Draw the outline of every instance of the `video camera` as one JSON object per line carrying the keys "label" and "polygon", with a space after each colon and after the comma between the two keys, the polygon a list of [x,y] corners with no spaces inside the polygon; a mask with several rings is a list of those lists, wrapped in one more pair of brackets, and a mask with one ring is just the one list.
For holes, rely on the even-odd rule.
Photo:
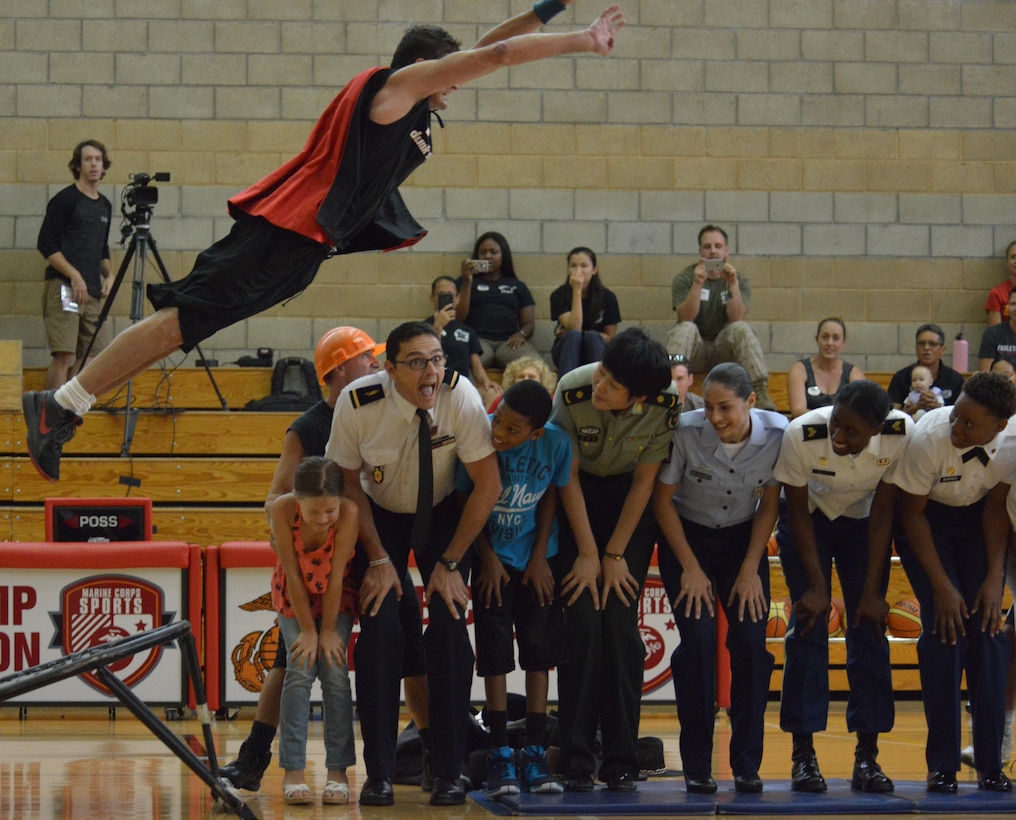
{"label": "video camera", "polygon": [[122,245],[134,226],[148,228],[151,217],[151,209],[158,201],[158,188],[150,184],[153,180],[157,182],[169,182],[171,177],[170,172],[158,172],[153,175],[146,173],[136,173],[130,175],[130,181],[124,188],[122,192],[120,209],[125,221],[121,226]]}
{"label": "video camera", "polygon": [[[124,189],[124,202],[127,207],[150,207],[158,203],[158,189],[148,184],[153,180],[153,176],[146,173],[137,173],[130,176],[131,181]],[[171,176],[169,172],[157,172],[154,176],[155,182],[169,182]]]}

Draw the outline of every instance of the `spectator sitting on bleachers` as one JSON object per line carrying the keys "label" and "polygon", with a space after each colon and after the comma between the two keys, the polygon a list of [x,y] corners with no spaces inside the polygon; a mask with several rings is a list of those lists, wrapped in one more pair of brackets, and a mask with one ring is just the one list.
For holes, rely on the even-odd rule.
{"label": "spectator sitting on bleachers", "polygon": [[527,286],[517,278],[510,247],[504,236],[495,232],[486,232],[479,237],[474,246],[472,258],[462,262],[461,275],[456,283],[459,290],[457,312],[459,319],[475,330],[481,341],[482,348],[481,361],[484,367],[505,366],[515,359],[539,354],[529,341],[535,331],[535,302]]}
{"label": "spectator sitting on bleachers", "polygon": [[[919,410],[930,410],[942,405],[942,401],[946,405],[953,405],[960,394],[964,380],[964,376],[941,362],[941,358],[945,350],[945,335],[941,327],[933,323],[925,323],[918,328],[916,334],[916,346],[917,361],[898,371],[894,374],[887,391],[895,409],[902,409],[911,416]],[[941,401],[931,389],[925,393],[922,400],[905,408],[904,404],[911,389],[912,371],[917,365],[926,367],[931,371],[933,378],[932,385],[941,389]]]}
{"label": "spectator sitting on bleachers", "polygon": [[694,376],[690,371],[684,356],[680,354],[670,354],[669,358],[671,370],[672,384],[678,394],[681,406],[681,413],[704,408],[704,400],[700,395],[690,392],[690,388],[694,381]]}
{"label": "spectator sitting on bleachers", "polygon": [[1016,240],[1007,245],[1006,254],[1006,266],[1008,277],[1002,282],[997,285],[989,292],[985,306],[988,327],[1009,321],[1009,299],[1016,282]]}
{"label": "spectator sitting on bleachers", "polygon": [[727,233],[718,226],[708,225],[700,230],[698,237],[700,258],[680,271],[674,278],[672,286],[672,301],[678,324],[668,332],[666,347],[668,353],[684,355],[692,371],[703,372],[724,361],[735,361],[745,369],[751,378],[758,409],[776,410],[768,390],[768,371],[759,338],[745,320],[749,307],[751,292],[748,279],[740,274],[728,260]]}
{"label": "spectator sitting on bleachers", "polygon": [[828,317],[819,322],[815,339],[818,345],[818,355],[806,357],[792,364],[787,374],[787,387],[790,404],[791,417],[795,418],[810,410],[832,405],[841,389],[849,382],[864,379],[865,375],[860,369],[840,357],[847,335],[844,322],[837,317]]}
{"label": "spectator sitting on bleachers", "polygon": [[[526,357],[512,361],[503,371],[501,383],[502,393],[518,381],[529,379],[541,383],[548,392],[553,396],[558,380],[556,375],[541,357]],[[488,413],[493,413],[501,402],[499,394],[488,407]]]}
{"label": "spectator sitting on bleachers", "polygon": [[439,276],[432,283],[431,302],[435,312],[424,320],[440,332],[442,348],[448,359],[445,369],[454,370],[472,381],[479,391],[485,407],[489,406],[502,392],[502,386],[491,380],[481,362],[482,347],[477,332],[457,319],[457,308],[459,301],[458,289],[455,280],[448,276]]}
{"label": "spectator sitting on bleachers", "polygon": [[575,247],[567,255],[568,275],[565,282],[550,294],[551,319],[556,322],[552,355],[559,377],[581,365],[600,360],[604,346],[616,333],[621,317],[615,293],[603,286],[598,269],[596,254],[588,247]]}
{"label": "spectator sitting on bleachers", "polygon": [[980,372],[987,372],[995,358],[1004,358],[1016,364],[1016,290],[1009,294],[1008,304],[1009,312],[1008,320],[988,328],[983,335],[978,354]]}

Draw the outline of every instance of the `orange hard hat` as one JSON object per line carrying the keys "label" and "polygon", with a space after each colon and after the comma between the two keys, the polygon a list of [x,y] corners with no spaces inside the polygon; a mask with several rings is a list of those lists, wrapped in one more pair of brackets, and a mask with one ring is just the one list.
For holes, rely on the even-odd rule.
{"label": "orange hard hat", "polygon": [[315,352],[315,369],[319,383],[324,385],[326,375],[337,367],[365,352],[372,351],[375,356],[385,351],[386,344],[376,344],[368,334],[354,327],[343,326],[331,330],[324,334],[317,344]]}

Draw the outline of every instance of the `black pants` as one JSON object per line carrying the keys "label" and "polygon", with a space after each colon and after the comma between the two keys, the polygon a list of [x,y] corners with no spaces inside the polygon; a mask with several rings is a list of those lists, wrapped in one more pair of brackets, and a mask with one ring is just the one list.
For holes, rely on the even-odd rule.
{"label": "black pants", "polygon": [[[972,710],[974,756],[980,772],[992,772],[1001,769],[1000,749],[1004,728],[1004,699],[1010,640],[1001,630],[993,638],[981,630],[982,612],[977,612],[965,621],[965,636],[958,636],[955,645],[941,642],[940,637],[932,632],[935,617],[934,596],[930,581],[904,538],[896,537],[896,547],[920,605],[923,630],[917,645],[924,707],[928,730],[926,758],[929,771],[958,771],[960,767],[961,725],[961,675],[966,671]],[[982,522],[983,501],[964,507],[952,507],[929,500],[925,509],[936,552],[951,582],[961,594],[970,610],[987,571],[987,564]]]}
{"label": "black pants", "polygon": [[[587,591],[573,605],[564,607],[569,658],[558,667],[559,721],[562,745],[557,771],[594,773],[595,767],[594,743],[598,723],[602,731],[602,761],[600,779],[625,772],[637,778],[639,769],[637,746],[645,651],[639,628],[639,602],[657,534],[656,520],[647,506],[624,552],[629,571],[639,585],[639,595],[626,607],[613,593],[602,610],[596,610]],[[601,556],[617,522],[633,478],[632,474],[602,477],[580,472],[580,480],[592,530]],[[561,515],[559,566],[564,574],[570,571],[578,550],[566,516]]]}
{"label": "black pants", "polygon": [[[868,518],[854,519],[843,516],[831,521],[818,509],[810,513],[814,528],[816,549],[827,592],[831,590],[832,569],[835,564],[845,602],[846,670],[850,691],[846,711],[847,731],[862,733],[886,733],[893,728],[895,715],[889,646],[886,637],[868,621],[855,628],[850,626],[862,596],[868,565]],[[781,729],[791,733],[811,734],[826,730],[829,704],[828,668],[829,664],[828,631],[823,623],[816,623],[805,636],[797,628],[796,614],[792,614],[785,641],[785,658],[780,719]],[[791,532],[788,517],[780,518],[777,538],[781,563],[792,599],[796,603],[808,589],[808,580]],[[883,568],[879,590],[884,598],[888,585],[889,565],[887,561]]]}
{"label": "black pants", "polygon": [[[376,616],[360,613],[360,634],[355,647],[357,705],[364,744],[364,760],[368,778],[393,778],[396,770],[395,748],[397,737],[405,639],[399,602],[393,592],[389,592]],[[474,657],[467,631],[464,611],[460,609],[458,620],[454,619],[441,598],[428,608],[429,622],[424,637],[432,746],[432,766],[435,777],[454,779],[460,775],[462,762],[466,754],[470,692]],[[415,556],[424,584],[428,582],[437,560],[447,547],[459,522],[459,507],[453,495],[434,508],[428,545]],[[376,529],[398,575],[402,578],[407,567],[413,515],[390,513],[371,502]],[[468,578],[469,552],[459,568],[465,582]]]}
{"label": "black pants", "polygon": [[[753,524],[752,520],[720,529],[704,527],[682,518],[685,535],[703,571],[713,582],[716,596],[715,605],[722,608],[727,617],[728,627],[726,645],[730,653],[731,679],[729,716],[731,723],[729,754],[733,773],[740,776],[757,774],[762,760],[765,712],[774,660],[766,647],[766,620],[738,619],[739,600],[728,608],[727,601],[745,558]],[[680,747],[685,773],[700,777],[711,774],[716,694],[716,621],[704,608],[699,618],[684,616],[685,604],[684,600],[673,613],[682,639],[671,660],[678,714],[681,726]],[[683,570],[670,548],[661,540],[659,555],[660,572],[671,604],[680,592]],[[769,573],[767,556],[763,555],[758,566],[758,573],[767,601],[769,597]]]}

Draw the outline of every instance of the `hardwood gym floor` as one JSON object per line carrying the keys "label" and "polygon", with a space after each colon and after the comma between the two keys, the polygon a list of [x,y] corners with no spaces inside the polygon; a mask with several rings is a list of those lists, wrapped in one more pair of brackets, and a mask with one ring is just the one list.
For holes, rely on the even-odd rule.
{"label": "hardwood gym floor", "polygon": [[[102,708],[61,709],[52,707],[29,707],[26,720],[20,720],[16,706],[0,707],[0,820],[11,818],[188,818],[228,816],[213,813],[208,789],[182,763],[122,707],[111,722]],[[395,809],[361,809],[354,803],[347,807],[284,807],[281,797],[281,772],[272,765],[259,792],[249,794],[248,806],[261,818],[379,818],[386,817],[481,818],[488,812],[471,801],[456,810],[430,808],[425,794],[417,788],[397,785]],[[880,742],[880,760],[889,775],[898,780],[922,780],[925,775],[924,752],[925,725],[919,701],[899,702],[895,731]],[[845,731],[844,703],[833,703],[829,730],[816,740],[821,769],[828,779],[849,777],[854,738]],[[766,747],[761,776],[768,781],[789,778],[790,738],[778,729],[778,704],[772,703],[768,714]],[[664,740],[666,764],[671,768],[680,768],[677,721],[670,706],[654,705],[644,707],[641,734],[659,736]],[[214,730],[219,762],[233,758],[250,725],[251,713],[248,708],[234,721],[218,721]],[[324,760],[320,722],[312,722],[308,747],[308,781],[315,792],[323,788]],[[730,725],[722,713],[717,720],[717,755],[714,772],[718,779],[732,779],[725,758]],[[201,743],[201,727],[195,720],[169,723],[172,729],[194,745]],[[354,797],[365,775],[360,763],[350,775]],[[974,782],[972,770],[960,772],[961,784]],[[683,779],[675,780],[675,788],[683,788]]]}

